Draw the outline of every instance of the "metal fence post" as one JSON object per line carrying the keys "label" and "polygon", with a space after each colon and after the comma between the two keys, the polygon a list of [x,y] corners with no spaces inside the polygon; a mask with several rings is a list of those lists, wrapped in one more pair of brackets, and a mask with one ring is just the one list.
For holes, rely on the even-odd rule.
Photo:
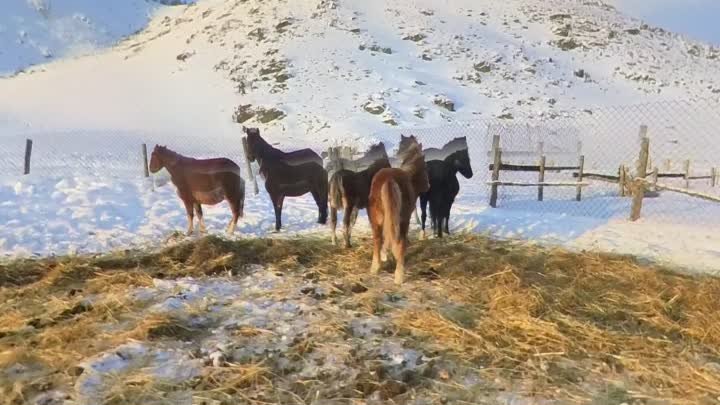
{"label": "metal fence post", "polygon": [[500,136],[496,134],[493,138],[493,153],[494,159],[492,175],[491,195],[490,200],[490,206],[497,209],[498,189],[498,184],[500,172],[501,163],[501,159]]}
{"label": "metal fence post", "polygon": [[30,167],[32,150],[33,142],[31,139],[26,139],[26,143],[24,161],[24,175],[28,175],[30,172]]}

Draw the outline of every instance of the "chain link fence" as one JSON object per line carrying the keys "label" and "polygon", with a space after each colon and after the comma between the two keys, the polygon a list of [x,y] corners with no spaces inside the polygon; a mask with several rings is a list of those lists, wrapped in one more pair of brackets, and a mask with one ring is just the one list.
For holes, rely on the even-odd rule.
{"label": "chain link fence", "polygon": [[[493,119],[451,123],[436,128],[414,129],[395,129],[377,133],[374,137],[395,148],[402,134],[417,136],[425,148],[439,148],[457,137],[466,136],[475,175],[470,179],[461,178],[461,199],[468,206],[483,208],[489,204],[492,188],[493,141],[498,136],[503,164],[526,170],[500,170],[497,181],[522,184],[526,186],[497,186],[497,209],[605,219],[628,219],[631,204],[630,189],[620,187],[622,167],[626,167],[628,181],[635,175],[640,151],[640,128],[645,124],[650,141],[648,173],[657,168],[657,183],[720,198],[720,107],[708,101],[670,101],[641,105],[600,108],[542,122],[533,122],[509,119]],[[35,132],[0,134],[0,175],[19,176],[23,174],[26,139],[32,139],[31,173],[36,176],[68,176],[83,175],[140,179],[144,176],[142,145],[147,144],[148,155],[156,144],[166,145],[181,154],[198,158],[223,156],[233,159],[244,169],[245,163],[241,137],[199,138],[135,132],[74,131],[45,133]],[[642,217],[656,220],[720,226],[720,203],[663,190],[645,197]],[[544,155],[546,168],[542,184],[579,182],[580,156],[584,158],[581,197],[577,202],[578,188],[572,184],[565,186],[543,186],[543,201],[538,201],[540,174],[537,169]]]}
{"label": "chain link fence", "polygon": [[[502,209],[603,219],[628,219],[631,208],[632,181],[637,172],[642,136],[649,137],[650,143],[647,173],[657,170],[657,183],[708,196],[710,200],[664,190],[646,194],[641,217],[664,222],[696,224],[720,227],[720,202],[711,201],[720,198],[720,106],[708,101],[669,101],[658,103],[601,108],[582,112],[574,116],[539,122],[493,119],[449,124],[438,128],[392,130],[377,134],[380,139],[399,139],[400,134],[417,136],[425,147],[440,148],[455,137],[466,136],[475,174],[472,179],[461,179],[461,198],[480,207],[489,204],[492,191],[493,139],[498,137],[502,163],[498,182],[516,184],[512,186],[497,186],[497,208]],[[541,159],[544,155],[546,168],[542,184],[571,183],[566,186],[542,186],[543,201],[538,201]],[[579,181],[580,156],[584,158],[582,188],[578,202],[578,188],[572,184]],[[621,188],[622,170],[626,172],[625,187]],[[641,126],[647,126],[647,133],[641,133]],[[565,170],[552,170],[559,167]]]}
{"label": "chain link fence", "polygon": [[172,135],[131,132],[74,131],[72,132],[27,132],[17,135],[0,136],[0,173],[11,176],[23,174],[24,170],[27,138],[32,140],[30,163],[31,173],[38,176],[73,176],[77,175],[106,177],[139,178],[144,176],[144,163],[142,146],[146,145],[148,162],[154,145],[164,145],[183,155],[200,159],[223,156],[244,164],[244,154],[240,135],[235,138],[203,138]]}

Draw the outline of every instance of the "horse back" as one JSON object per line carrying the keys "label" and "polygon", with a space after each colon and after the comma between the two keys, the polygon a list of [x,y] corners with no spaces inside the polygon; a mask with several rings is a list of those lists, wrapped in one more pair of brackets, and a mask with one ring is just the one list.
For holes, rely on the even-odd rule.
{"label": "horse back", "polygon": [[322,168],[323,162],[322,158],[316,153],[312,149],[307,148],[299,150],[290,152],[285,152],[281,158],[284,162],[292,166],[295,166],[308,163],[313,163],[321,166]]}
{"label": "horse back", "polygon": [[378,171],[372,179],[370,190],[370,202],[372,205],[372,200],[379,199],[381,190],[384,185],[391,181],[393,181],[397,183],[402,193],[404,202],[406,200],[410,201],[409,204],[412,204],[412,197],[413,192],[411,184],[410,178],[406,172],[397,168],[385,168]]}

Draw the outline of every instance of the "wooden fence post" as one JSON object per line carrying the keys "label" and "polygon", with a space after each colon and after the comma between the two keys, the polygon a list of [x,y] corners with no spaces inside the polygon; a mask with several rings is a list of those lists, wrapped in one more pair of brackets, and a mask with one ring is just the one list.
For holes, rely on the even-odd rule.
{"label": "wooden fence post", "polygon": [[150,175],[149,170],[148,159],[147,146],[144,142],[141,146],[142,155],[143,159],[143,167],[144,177],[148,178]]}
{"label": "wooden fence post", "polygon": [[621,197],[625,197],[626,195],[626,190],[625,186],[626,180],[626,171],[625,166],[621,164],[619,168],[619,182],[618,180],[619,188],[619,193]]}
{"label": "wooden fence post", "polygon": [[259,190],[256,178],[253,173],[248,155],[248,151],[249,147],[248,146],[247,137],[243,137],[242,140],[244,155],[249,178],[253,182],[254,192],[255,195],[259,194]]}
{"label": "wooden fence post", "polygon": [[497,209],[498,188],[498,184],[500,172],[501,160],[500,135],[494,135],[493,140],[493,153],[494,159],[492,176],[492,180],[490,202],[490,206]]}
{"label": "wooden fence post", "polygon": [[24,160],[24,174],[27,175],[30,173],[30,166],[32,149],[33,141],[30,139],[26,139],[25,157]]}
{"label": "wooden fence post", "polygon": [[582,186],[580,185],[583,181],[584,167],[584,162],[585,158],[584,155],[580,155],[579,160],[578,167],[579,165],[578,180],[578,184],[576,191],[576,201],[581,201],[582,197]]}
{"label": "wooden fence post", "polygon": [[684,172],[685,188],[688,189],[690,188],[690,168],[691,162],[689,159],[685,161],[684,168]]}
{"label": "wooden fence post", "polygon": [[634,182],[632,190],[633,196],[630,219],[632,221],[636,221],[640,218],[641,214],[643,200],[646,188],[645,182],[647,174],[647,166],[649,154],[649,147],[650,139],[646,136],[647,132],[647,126],[642,125],[640,131],[641,135],[644,135],[641,140],[641,145],[638,164],[637,166],[636,181]]}
{"label": "wooden fence post", "polygon": [[[540,166],[538,180],[539,183],[543,183],[545,180],[545,178],[546,156],[542,155],[540,159]],[[544,199],[544,186],[539,184],[538,189],[538,201],[543,201]]]}
{"label": "wooden fence post", "polygon": [[659,169],[658,167],[654,167],[654,168],[651,175],[651,180],[653,185],[652,190],[653,191],[657,191],[657,186],[659,174]]}
{"label": "wooden fence post", "polygon": [[711,187],[715,187],[717,183],[718,171],[718,169],[713,167],[711,170]]}

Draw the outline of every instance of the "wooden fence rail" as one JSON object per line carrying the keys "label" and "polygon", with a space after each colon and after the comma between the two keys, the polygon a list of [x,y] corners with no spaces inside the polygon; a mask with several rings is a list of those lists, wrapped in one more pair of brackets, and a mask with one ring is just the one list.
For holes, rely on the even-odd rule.
{"label": "wooden fence rail", "polygon": [[[585,157],[580,154],[577,166],[547,166],[543,142],[538,143],[538,151],[534,154],[540,154],[540,161],[538,165],[525,165],[502,163],[503,150],[500,146],[500,136],[496,134],[493,138],[492,156],[493,154],[493,163],[487,167],[492,173],[491,181],[486,183],[491,186],[490,201],[490,207],[497,208],[498,192],[499,186],[520,187],[538,187],[537,197],[538,201],[544,201],[544,187],[576,187],[576,200],[581,202],[582,196],[582,188],[588,186],[590,183],[583,182]],[[538,182],[526,182],[500,181],[500,175],[501,171],[522,172],[538,172]],[[545,172],[561,172],[563,171],[578,171],[574,174],[579,180],[572,182],[549,182],[545,181]],[[582,144],[578,144],[578,150],[579,152]]]}
{"label": "wooden fence rail", "polygon": [[[501,163],[500,168],[501,171],[526,172],[540,172],[541,168],[540,165],[521,165]],[[558,172],[565,171],[578,170],[581,168],[578,166],[545,166],[545,172]],[[492,171],[495,165],[491,164],[489,166],[489,170]]]}

